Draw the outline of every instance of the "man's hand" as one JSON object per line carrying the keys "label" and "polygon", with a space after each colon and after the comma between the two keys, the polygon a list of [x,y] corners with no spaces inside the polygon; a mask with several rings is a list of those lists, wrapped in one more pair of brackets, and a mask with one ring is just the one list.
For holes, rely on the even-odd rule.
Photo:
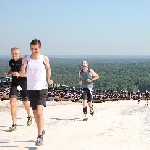
{"label": "man's hand", "polygon": [[4,77],[8,77],[8,73],[4,73],[3,75]]}
{"label": "man's hand", "polygon": [[82,85],[82,81],[79,81],[79,85]]}
{"label": "man's hand", "polygon": [[92,79],[87,79],[87,82],[92,82]]}
{"label": "man's hand", "polygon": [[12,72],[12,75],[18,77],[21,75],[17,72]]}
{"label": "man's hand", "polygon": [[51,85],[53,84],[53,80],[48,79],[48,84]]}

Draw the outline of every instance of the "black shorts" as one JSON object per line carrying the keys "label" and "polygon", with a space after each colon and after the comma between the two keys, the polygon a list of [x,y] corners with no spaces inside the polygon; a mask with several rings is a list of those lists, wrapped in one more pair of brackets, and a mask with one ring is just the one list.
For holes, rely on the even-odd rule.
{"label": "black shorts", "polygon": [[93,98],[92,91],[92,89],[84,88],[82,90],[82,94],[81,98],[84,100],[88,100],[88,102],[91,102]]}
{"label": "black shorts", "polygon": [[[10,90],[9,98],[17,98],[19,93],[20,93],[20,95],[22,99],[22,101],[27,101],[28,100],[27,91],[27,81],[21,80],[23,81],[19,81],[18,84],[14,84],[12,83]],[[19,85],[21,85],[19,86],[23,89],[19,91],[17,88]]]}
{"label": "black shorts", "polygon": [[30,103],[30,107],[32,107],[32,110],[36,110],[37,109],[37,105],[44,105],[42,106],[46,107],[46,98],[48,93],[48,89],[44,89],[42,90],[29,90],[27,91],[28,93]]}

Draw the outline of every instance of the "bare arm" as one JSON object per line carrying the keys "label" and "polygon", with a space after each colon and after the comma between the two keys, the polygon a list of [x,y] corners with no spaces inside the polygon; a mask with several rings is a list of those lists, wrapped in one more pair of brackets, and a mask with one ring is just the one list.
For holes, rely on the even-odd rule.
{"label": "bare arm", "polygon": [[25,74],[26,74],[27,61],[27,56],[26,54],[22,60],[22,65],[20,73]]}
{"label": "bare arm", "polygon": [[8,76],[12,74],[12,73],[11,69],[10,69],[7,74],[8,74]]}
{"label": "bare arm", "polygon": [[79,85],[82,85],[82,79],[80,74],[81,72],[79,70],[79,76],[78,81],[79,79]]}
{"label": "bare arm", "polygon": [[4,77],[6,77],[12,74],[11,68],[8,72],[9,73],[4,73]]}
{"label": "bare arm", "polygon": [[26,71],[27,61],[27,57],[26,54],[22,60],[22,66],[20,72],[19,70],[20,77],[26,77],[27,76]]}
{"label": "bare arm", "polygon": [[46,64],[46,72],[47,80],[49,84],[53,84],[53,81],[51,79],[51,69],[49,59],[47,56],[44,56],[44,60]]}
{"label": "bare arm", "polygon": [[91,72],[93,79],[92,77],[92,81],[97,80],[99,77],[100,76],[91,69],[90,70],[90,74]]}
{"label": "bare arm", "polygon": [[44,56],[44,58],[46,65],[46,71],[47,79],[50,79],[51,77],[51,69],[48,57],[46,56]]}

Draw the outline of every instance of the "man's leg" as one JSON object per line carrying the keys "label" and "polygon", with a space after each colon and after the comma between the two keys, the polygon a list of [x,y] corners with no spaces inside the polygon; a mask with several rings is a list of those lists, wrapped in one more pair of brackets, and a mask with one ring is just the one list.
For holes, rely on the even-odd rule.
{"label": "man's leg", "polygon": [[84,117],[83,121],[87,121],[88,120],[87,111],[87,100],[84,100],[83,98],[83,109]]}
{"label": "man's leg", "polygon": [[43,105],[37,105],[37,109],[35,110],[33,110],[34,118],[35,116],[35,121],[37,125],[38,133],[37,142],[36,140],[36,145],[39,146],[43,145],[43,136],[45,133],[45,131],[43,129],[44,124],[43,109]]}
{"label": "man's leg", "polygon": [[37,129],[38,129],[37,116],[37,110],[33,110],[33,113],[36,125],[37,125]]}
{"label": "man's leg", "polygon": [[16,129],[17,119],[17,110],[16,106],[17,96],[18,95],[17,91],[17,87],[15,85],[11,85],[10,93],[9,97],[10,99],[10,103],[11,115],[13,123],[11,127],[9,127],[10,132],[11,131],[15,131],[17,128]]}
{"label": "man's leg", "polygon": [[147,99],[147,107],[148,105],[148,97]]}
{"label": "man's leg", "polygon": [[35,142],[37,146],[41,146],[43,143],[43,136],[45,133],[45,131],[43,129],[44,122],[43,113],[43,106],[46,107],[46,103],[47,89],[45,90],[32,90],[30,91],[29,89],[28,93],[30,102],[30,105],[32,108],[35,119],[35,121],[37,125],[38,132],[38,136],[36,142]]}
{"label": "man's leg", "polygon": [[25,107],[25,109],[27,112],[28,117],[32,116],[31,115],[30,109],[30,105],[28,101],[26,100],[22,100],[22,102]]}
{"label": "man's leg", "polygon": [[84,117],[83,121],[87,121],[88,120],[87,111],[87,93],[86,89],[84,89],[82,95],[83,103],[82,101],[83,106],[83,109]]}
{"label": "man's leg", "polygon": [[90,114],[93,116],[94,113],[92,100],[93,98],[92,93],[92,89],[89,89],[87,94],[88,104],[89,108],[90,106]]}
{"label": "man's leg", "polygon": [[18,129],[16,128],[17,122],[17,115],[16,102],[16,98],[10,98],[10,101],[11,113],[13,123],[11,127],[9,127],[10,132],[11,131],[14,131]]}
{"label": "man's leg", "polygon": [[[20,81],[20,85],[22,89],[20,92],[20,93],[22,97],[22,101],[26,111],[27,111],[28,118],[27,116],[28,119],[27,122],[27,126],[30,126],[32,123],[32,119],[30,111],[30,105],[28,100],[27,87],[27,82],[25,81]],[[24,79],[23,77],[22,80]]]}
{"label": "man's leg", "polygon": [[17,115],[16,102],[16,98],[10,98],[10,101],[11,113],[13,124],[16,124],[17,122]]}
{"label": "man's leg", "polygon": [[30,126],[32,123],[32,119],[30,109],[30,105],[28,101],[27,100],[23,101],[25,100],[22,100],[24,107],[25,105],[25,109],[27,112],[28,117],[26,118],[28,118],[27,122],[27,126]]}
{"label": "man's leg", "polygon": [[37,109],[35,110],[33,110],[34,115],[36,124],[37,124],[38,132],[38,136],[42,135],[44,122],[43,113],[43,105],[37,105]]}
{"label": "man's leg", "polygon": [[90,100],[90,102],[88,102],[88,106],[90,107],[90,110],[93,110],[93,104]]}

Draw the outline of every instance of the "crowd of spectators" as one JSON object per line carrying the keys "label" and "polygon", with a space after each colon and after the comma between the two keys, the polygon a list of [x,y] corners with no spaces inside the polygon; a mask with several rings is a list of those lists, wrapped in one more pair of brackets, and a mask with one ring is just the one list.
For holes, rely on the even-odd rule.
{"label": "crowd of spectators", "polygon": [[[124,91],[120,90],[122,91],[107,90],[93,89],[93,102],[94,100],[96,101],[103,100],[101,101],[110,100],[131,100],[129,99],[138,100],[145,100],[149,98],[149,93],[147,89],[144,93],[143,93],[138,90],[137,92]],[[49,98],[53,98],[54,100],[69,99],[73,101],[77,101],[80,99],[81,99],[82,88],[77,88],[64,85],[58,85],[54,84],[53,86],[49,87],[48,92],[47,99]],[[4,83],[0,83],[0,94],[1,100],[6,99],[9,97],[10,87],[11,82],[2,82]]]}

